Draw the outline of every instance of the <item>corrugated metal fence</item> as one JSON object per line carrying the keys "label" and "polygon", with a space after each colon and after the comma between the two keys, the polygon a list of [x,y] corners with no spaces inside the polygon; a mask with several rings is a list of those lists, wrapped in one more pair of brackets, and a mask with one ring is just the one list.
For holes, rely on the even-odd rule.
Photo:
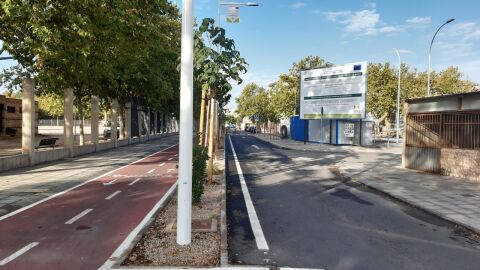
{"label": "corrugated metal fence", "polygon": [[412,113],[407,115],[406,124],[406,167],[431,172],[439,172],[440,168],[441,148],[474,149],[480,149],[480,111],[468,111],[464,112],[451,112],[429,113]]}

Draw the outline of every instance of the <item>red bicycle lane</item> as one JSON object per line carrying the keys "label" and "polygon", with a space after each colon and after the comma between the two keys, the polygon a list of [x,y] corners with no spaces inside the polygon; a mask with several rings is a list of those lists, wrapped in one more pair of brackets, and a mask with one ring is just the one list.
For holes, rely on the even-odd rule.
{"label": "red bicycle lane", "polygon": [[0,221],[0,269],[96,269],[104,263],[126,237],[141,221],[145,216],[176,182],[177,176],[176,168],[178,147],[175,146],[128,165],[58,196],[34,206]]}

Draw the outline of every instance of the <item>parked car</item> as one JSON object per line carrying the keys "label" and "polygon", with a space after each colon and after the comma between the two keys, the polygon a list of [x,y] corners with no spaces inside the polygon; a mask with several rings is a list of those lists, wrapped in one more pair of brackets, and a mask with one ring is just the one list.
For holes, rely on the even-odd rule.
{"label": "parked car", "polygon": [[[106,124],[104,128],[103,135],[103,136],[105,140],[110,138],[111,136],[111,124],[110,122]],[[120,132],[118,126],[117,128],[117,140],[119,137]]]}

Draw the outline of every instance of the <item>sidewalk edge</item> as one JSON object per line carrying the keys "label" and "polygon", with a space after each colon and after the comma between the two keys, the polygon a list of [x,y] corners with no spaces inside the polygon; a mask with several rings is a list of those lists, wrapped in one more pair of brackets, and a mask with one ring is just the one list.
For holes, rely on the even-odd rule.
{"label": "sidewalk edge", "polygon": [[373,190],[383,194],[395,200],[406,204],[411,207],[415,208],[432,215],[446,221],[451,223],[465,228],[475,233],[480,234],[480,228],[476,228],[472,226],[461,221],[450,218],[446,216],[441,213],[427,208],[400,196],[396,196],[380,188],[373,186],[375,185],[368,184],[361,180],[356,180],[352,179],[352,181],[358,183],[367,187]]}

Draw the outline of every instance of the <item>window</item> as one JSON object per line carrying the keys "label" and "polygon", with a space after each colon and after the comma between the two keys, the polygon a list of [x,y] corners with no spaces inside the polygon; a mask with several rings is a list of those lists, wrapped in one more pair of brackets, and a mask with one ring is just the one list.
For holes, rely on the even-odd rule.
{"label": "window", "polygon": [[11,106],[7,106],[7,112],[10,113],[15,113],[16,109],[15,111],[15,107]]}

